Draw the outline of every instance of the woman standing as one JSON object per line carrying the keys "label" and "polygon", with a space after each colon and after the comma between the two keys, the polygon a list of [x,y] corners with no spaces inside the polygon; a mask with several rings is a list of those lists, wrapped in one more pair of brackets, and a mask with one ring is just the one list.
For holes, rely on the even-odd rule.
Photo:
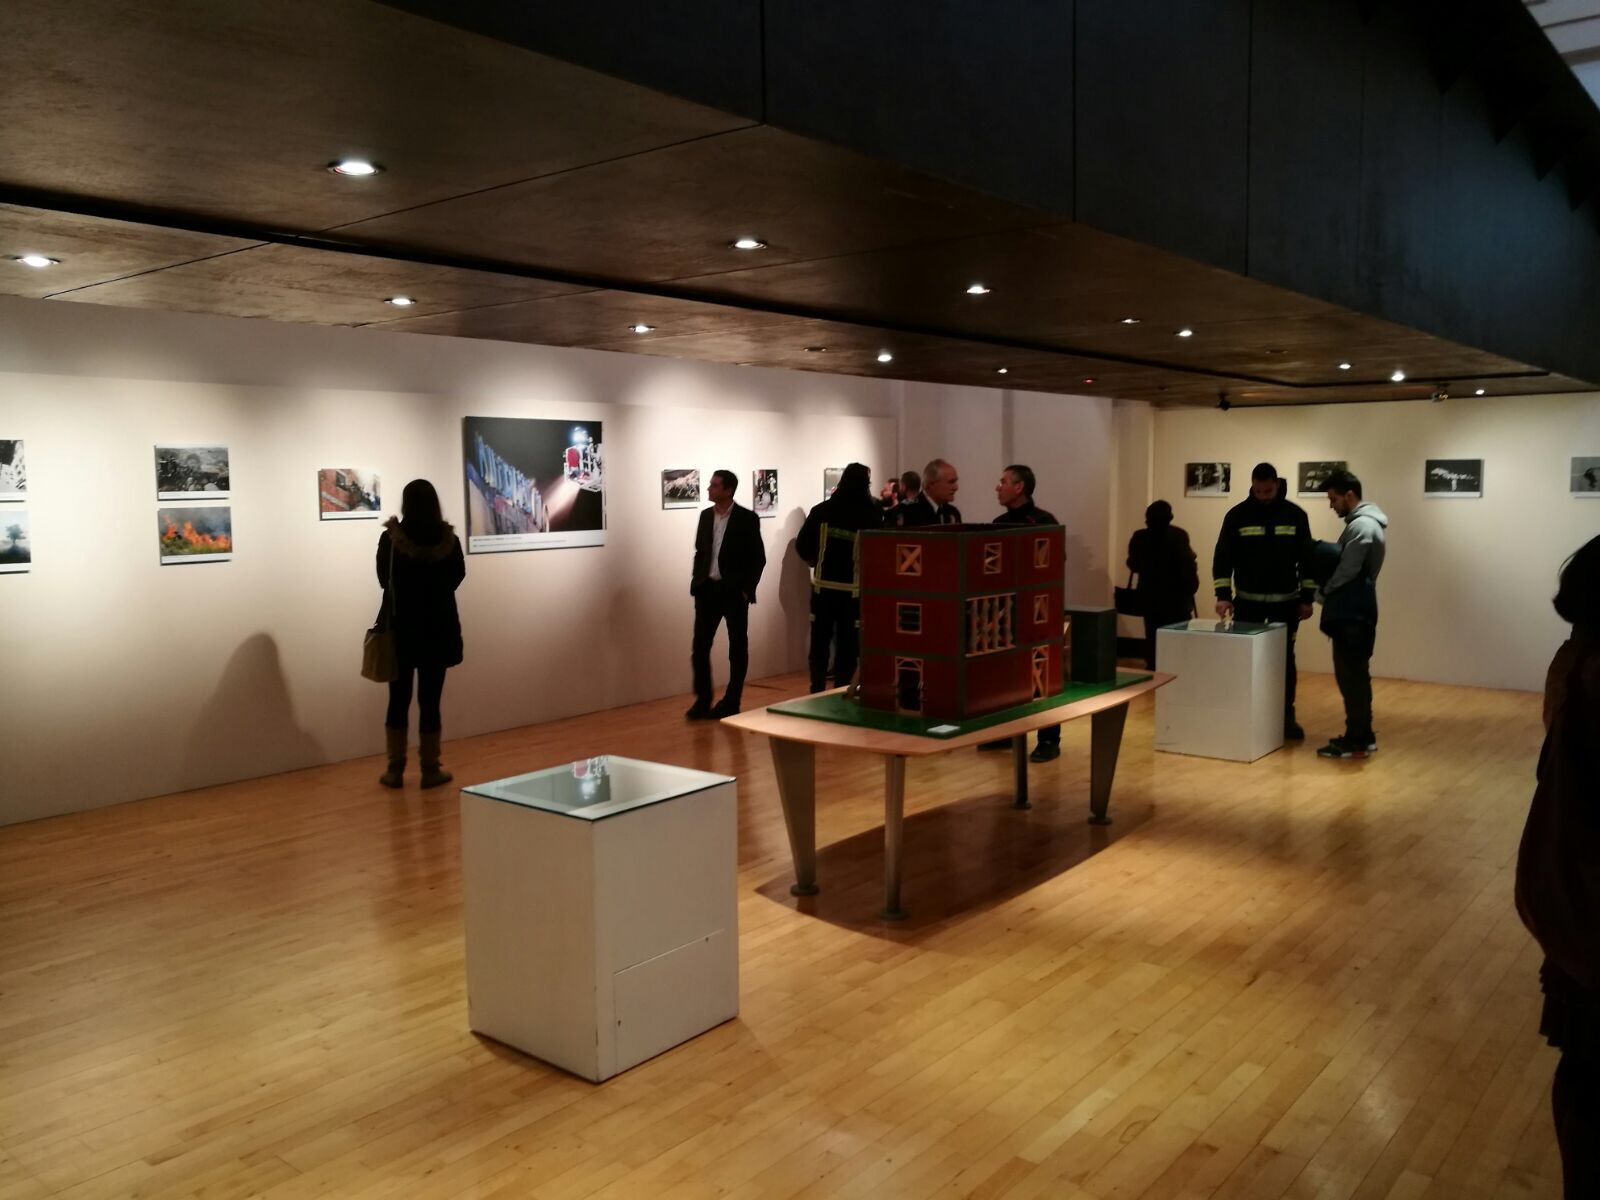
{"label": "woman standing", "polygon": [[1199,586],[1197,560],[1186,531],[1173,525],[1173,510],[1166,500],[1156,500],[1147,507],[1145,514],[1146,528],[1135,532],[1130,539],[1126,566],[1137,576],[1137,589],[1144,615],[1146,666],[1153,671],[1156,665],[1156,631],[1160,626],[1188,620],[1194,613],[1194,598]]}
{"label": "woman standing", "polygon": [[387,769],[378,782],[393,789],[403,786],[410,704],[415,689],[419,712],[419,738],[423,788],[447,784],[453,777],[440,766],[441,717],[440,704],[446,669],[463,661],[463,643],[454,593],[465,576],[464,554],[452,527],[443,520],[438,495],[430,482],[417,478],[403,488],[401,518],[390,517],[378,544],[376,566],[378,578],[385,589],[384,604],[394,641],[398,673],[390,685],[386,721]]}
{"label": "woman standing", "polygon": [[1516,876],[1516,904],[1520,917],[1546,955],[1540,973],[1545,999],[1539,1032],[1562,1053],[1552,1086],[1553,1113],[1568,1199],[1600,1196],[1600,696],[1600,537],[1584,545],[1564,566],[1554,604],[1559,615],[1573,626],[1570,639],[1557,650],[1546,677],[1544,716],[1547,733],[1538,766],[1536,788],[1520,846]]}

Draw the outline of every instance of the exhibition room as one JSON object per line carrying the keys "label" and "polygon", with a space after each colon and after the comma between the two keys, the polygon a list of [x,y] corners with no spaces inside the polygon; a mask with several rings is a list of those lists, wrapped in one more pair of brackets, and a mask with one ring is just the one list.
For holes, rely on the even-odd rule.
{"label": "exhibition room", "polygon": [[1600,1196],[1600,337],[1600,2],[1272,0],[591,5],[467,0],[9,1],[0,25],[0,1197],[675,1197],[1447,1198]]}

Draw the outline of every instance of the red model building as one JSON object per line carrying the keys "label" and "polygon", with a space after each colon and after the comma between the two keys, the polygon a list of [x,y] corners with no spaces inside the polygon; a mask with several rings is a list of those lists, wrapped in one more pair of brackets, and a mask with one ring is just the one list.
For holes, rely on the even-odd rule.
{"label": "red model building", "polygon": [[1062,627],[1064,604],[1064,529],[1060,526],[965,524],[862,532],[859,543],[861,566],[861,700],[870,707],[946,720],[969,718],[1014,706],[1060,691],[1062,683]]}

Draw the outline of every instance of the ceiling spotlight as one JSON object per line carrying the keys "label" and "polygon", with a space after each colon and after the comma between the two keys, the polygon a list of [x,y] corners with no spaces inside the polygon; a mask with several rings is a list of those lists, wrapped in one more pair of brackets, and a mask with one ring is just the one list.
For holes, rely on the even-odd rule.
{"label": "ceiling spotlight", "polygon": [[54,265],[58,265],[60,260],[36,253],[30,253],[18,256],[12,260],[34,268],[44,268]]}
{"label": "ceiling spotlight", "polygon": [[739,238],[732,243],[733,248],[746,251],[755,250],[766,248],[767,243],[757,238],[749,236]]}
{"label": "ceiling spotlight", "polygon": [[1085,377],[1082,382],[1086,385],[1091,385],[1095,383],[1095,379],[1092,377]]}
{"label": "ceiling spotlight", "polygon": [[1003,375],[1008,373],[1008,367],[1000,367],[996,369],[996,373]]}
{"label": "ceiling spotlight", "polygon": [[991,289],[980,282],[974,282],[967,287],[966,292],[970,295],[985,295],[990,293]]}
{"label": "ceiling spotlight", "polygon": [[1183,338],[1187,338],[1192,337],[1194,332],[1191,328],[1186,327],[1176,331],[1176,336]]}
{"label": "ceiling spotlight", "polygon": [[385,303],[401,308],[413,306],[416,302],[412,297],[402,295],[398,295],[387,298]]}
{"label": "ceiling spotlight", "polygon": [[1126,317],[1121,319],[1120,323],[1126,325],[1135,325],[1140,323],[1140,318],[1134,317]]}
{"label": "ceiling spotlight", "polygon": [[1475,396],[1481,396],[1485,395],[1485,388],[1479,388],[1475,390]]}
{"label": "ceiling spotlight", "polygon": [[651,325],[642,323],[636,323],[629,326],[630,332],[641,335],[652,331],[655,327]]}
{"label": "ceiling spotlight", "polygon": [[370,161],[359,159],[341,159],[328,164],[327,171],[342,176],[356,178],[370,177],[382,172],[383,166]]}
{"label": "ceiling spotlight", "polygon": [[1343,371],[1347,371],[1352,368],[1352,364],[1349,362],[1340,362],[1337,368]]}
{"label": "ceiling spotlight", "polygon": [[818,345],[816,346],[808,346],[804,347],[804,351],[808,353],[823,353],[827,351],[827,347]]}
{"label": "ceiling spotlight", "polygon": [[1405,381],[1406,376],[1403,370],[1396,369],[1391,375],[1389,379],[1393,382],[1397,383]]}
{"label": "ceiling spotlight", "polygon": [[878,353],[876,357],[878,362],[882,364],[887,364],[893,360],[893,354],[885,350]]}

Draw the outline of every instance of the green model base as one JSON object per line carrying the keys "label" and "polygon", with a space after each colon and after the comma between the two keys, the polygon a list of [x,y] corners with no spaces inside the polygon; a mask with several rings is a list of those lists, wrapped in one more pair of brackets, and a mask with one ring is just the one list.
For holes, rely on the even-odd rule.
{"label": "green model base", "polygon": [[1149,673],[1118,673],[1113,680],[1090,683],[1067,683],[1057,695],[960,721],[938,721],[911,714],[896,713],[869,707],[849,699],[842,693],[808,696],[768,706],[770,712],[876,730],[942,739],[954,738],[1126,687],[1150,678]]}

